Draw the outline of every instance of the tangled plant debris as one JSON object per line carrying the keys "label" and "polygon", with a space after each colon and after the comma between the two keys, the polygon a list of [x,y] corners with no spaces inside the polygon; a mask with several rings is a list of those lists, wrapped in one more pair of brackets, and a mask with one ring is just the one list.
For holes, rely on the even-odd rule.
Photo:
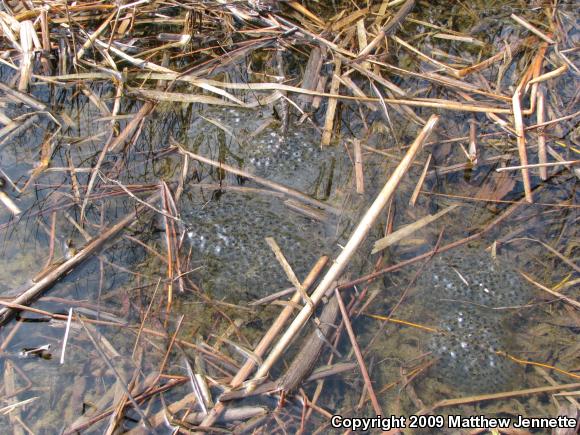
{"label": "tangled plant debris", "polygon": [[461,2],[409,0],[343,1],[166,0],[111,1],[11,0],[0,4],[0,374],[0,424],[16,433],[289,432],[331,431],[331,416],[403,416],[426,413],[498,416],[578,416],[578,292],[578,192],[580,137],[578,127],[578,35],[575,2],[514,0]]}

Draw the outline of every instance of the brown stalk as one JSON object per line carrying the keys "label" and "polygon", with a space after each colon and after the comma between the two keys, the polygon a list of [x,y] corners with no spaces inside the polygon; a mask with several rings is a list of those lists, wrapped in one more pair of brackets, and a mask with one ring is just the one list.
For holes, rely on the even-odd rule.
{"label": "brown stalk", "polygon": [[[174,261],[174,245],[175,235],[173,221],[167,218],[167,214],[171,213],[168,203],[168,198],[169,193],[165,182],[162,182],[161,187],[161,196],[163,207],[163,213],[164,211],[163,219],[165,230],[165,240],[167,256],[166,255],[167,273],[167,291],[166,314],[165,322],[168,321],[173,301]],[[167,327],[166,322],[164,327]]]}
{"label": "brown stalk", "polygon": [[[318,304],[326,293],[331,290],[354,254],[367,235],[372,225],[394,193],[399,183],[408,170],[417,153],[438,122],[439,116],[432,115],[407,152],[405,156],[359,223],[349,240],[311,296],[314,305]],[[275,363],[284,352],[297,333],[301,330],[313,312],[311,305],[305,305],[276,345],[255,375],[253,380],[258,381],[264,378]]]}
{"label": "brown stalk", "polygon": [[[328,103],[321,142],[322,147],[329,145],[331,141],[333,128],[334,124],[335,114],[338,102],[337,98],[330,98]],[[342,62],[340,57],[336,57],[334,64],[335,65],[334,72],[331,82],[329,94],[338,94],[340,85],[340,79]]]}
{"label": "brown stalk", "polygon": [[481,395],[462,398],[443,400],[436,403],[426,408],[422,409],[417,412],[417,415],[423,415],[432,413],[433,411],[444,407],[461,405],[485,401],[510,398],[530,395],[547,393],[576,388],[580,387],[580,383],[572,383],[553,386],[549,386],[520,390],[498,393]]}
{"label": "brown stalk", "polygon": [[[262,338],[253,353],[258,357],[263,357],[271,344],[291,315],[294,309],[293,304],[299,303],[302,297],[300,292],[296,291],[289,303],[280,313],[268,331]],[[252,358],[248,358],[229,384],[232,389],[238,388],[248,378],[256,363]],[[320,258],[309,273],[302,285],[307,290],[315,281],[328,261],[328,257],[325,256]],[[207,427],[211,427],[219,416],[225,409],[226,405],[225,402],[218,401],[214,407],[200,425]]]}
{"label": "brown stalk", "polygon": [[43,68],[45,75],[51,75],[52,71],[48,56],[51,50],[50,37],[49,23],[48,14],[47,10],[43,9],[40,15],[41,38],[42,50],[42,56],[41,60]]}
{"label": "brown stalk", "polygon": [[519,40],[513,43],[504,50],[497,53],[491,57],[479,63],[463,69],[458,71],[458,76],[463,77],[474,72],[483,70],[487,68],[497,62],[501,61],[507,55],[508,51],[512,56],[515,55],[522,50],[525,46],[530,45],[533,41],[538,40],[534,37],[529,37],[523,40]]}
{"label": "brown stalk", "polygon": [[[525,76],[517,88],[512,98],[513,113],[514,119],[514,127],[517,137],[517,143],[520,160],[522,166],[528,166],[528,161],[526,147],[526,143],[522,111],[521,108],[521,93],[526,81],[527,81]],[[521,170],[526,200],[531,204],[533,201],[530,178],[528,169],[525,168]]]}
{"label": "brown stalk", "polygon": [[266,237],[266,241],[269,246],[275,255],[276,258],[283,269],[288,279],[301,295],[303,303],[312,304],[312,302],[306,292],[306,290],[300,282],[294,272],[281,250],[279,246],[276,242],[274,238],[270,237]]}
{"label": "brown stalk", "polygon": [[[61,278],[76,267],[89,258],[97,251],[117,236],[126,227],[133,223],[138,213],[143,211],[145,207],[138,206],[135,211],[130,213],[115,224],[104,231],[85,245],[79,252],[50,272],[19,295],[13,302],[17,304],[25,305],[30,303],[39,297],[43,292],[51,287]],[[0,309],[0,326],[6,322],[16,311],[8,307],[4,307]],[[157,193],[147,199],[147,203],[153,203],[160,197]]]}
{"label": "brown stalk", "polygon": [[226,164],[198,155],[187,150],[172,138],[170,140],[174,146],[178,148],[180,153],[187,155],[195,160],[205,163],[231,173],[251,180],[257,183],[282,193],[300,200],[306,203],[322,209],[336,215],[341,213],[333,207],[314,199],[307,195],[294,189],[285,186],[268,180],[250,173],[246,171],[238,169]]}
{"label": "brown stalk", "polygon": [[341,297],[339,290],[335,288],[335,296],[337,299],[344,323],[352,345],[357,359],[358,364],[366,386],[369,396],[370,396],[372,405],[376,415],[381,415],[382,413],[381,407],[375,395],[371,380],[369,375],[361,352],[357,342],[356,337],[352,328],[347,310]]}
{"label": "brown stalk", "polygon": [[[538,159],[540,164],[544,164],[547,163],[546,136],[543,128],[540,128],[538,132]],[[537,123],[541,125],[545,122],[545,93],[542,87],[538,91],[537,104],[537,108],[536,113]],[[547,180],[548,176],[546,166],[541,166],[539,172],[542,180]]]}
{"label": "brown stalk", "polygon": [[335,22],[331,26],[331,30],[334,32],[339,32],[344,29],[348,27],[353,23],[362,21],[369,12],[369,8],[362,8],[356,10],[345,17],[342,18]]}
{"label": "brown stalk", "polygon": [[411,12],[415,5],[415,0],[406,0],[404,4],[400,8],[390,21],[382,27],[373,40],[368,44],[364,50],[359,53],[357,60],[365,57],[372,53],[375,49],[385,37],[391,35],[396,29],[399,24],[403,22],[407,15]]}
{"label": "brown stalk", "polygon": [[[315,46],[311,51],[306,65],[302,82],[302,89],[315,90],[319,81],[323,58],[326,53],[327,52],[318,46]],[[303,94],[298,97],[298,104],[301,109],[306,110],[312,102],[312,95]]]}
{"label": "brown stalk", "polygon": [[354,162],[355,170],[356,190],[358,194],[363,194],[365,190],[364,187],[364,171],[363,166],[361,145],[361,141],[355,138],[353,142],[354,150]]}
{"label": "brown stalk", "polygon": [[414,207],[417,200],[421,191],[424,181],[425,180],[430,163],[431,162],[432,154],[429,154],[424,166],[423,170],[414,190],[410,200],[409,203],[410,206]]}
{"label": "brown stalk", "polygon": [[526,20],[519,16],[515,14],[511,14],[511,18],[515,21],[520,24],[524,27],[529,30],[533,33],[541,38],[545,41],[550,44],[555,44],[555,41],[550,37],[541,31]]}

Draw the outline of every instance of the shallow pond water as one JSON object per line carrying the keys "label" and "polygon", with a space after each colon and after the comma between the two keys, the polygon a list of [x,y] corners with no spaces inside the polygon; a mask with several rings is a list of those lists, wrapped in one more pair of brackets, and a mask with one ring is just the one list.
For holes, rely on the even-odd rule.
{"label": "shallow pond water", "polygon": [[[30,399],[14,413],[0,417],[0,429],[20,427],[19,418],[35,433],[48,434],[78,430],[103,434],[110,421],[105,412],[126,393],[121,385],[132,383],[134,395],[152,393],[140,410],[154,419],[164,407],[191,393],[190,372],[207,380],[215,399],[247,358],[258,359],[252,351],[289,297],[255,307],[252,302],[293,286],[265,238],[273,237],[300,282],[320,256],[337,257],[357,223],[422,127],[398,106],[342,101],[330,145],[320,146],[327,101],[307,119],[296,109],[282,107],[291,92],[275,102],[244,109],[198,103],[160,102],[123,145],[109,151],[102,161],[89,202],[82,206],[91,173],[112,130],[122,132],[145,103],[131,96],[121,97],[118,120],[111,120],[117,81],[99,78],[52,84],[35,79],[29,94],[47,107],[41,111],[6,96],[0,107],[5,115],[25,126],[0,144],[0,175],[16,183],[4,189],[24,212],[17,216],[0,207],[0,298],[10,300],[38,280],[37,274],[64,260],[115,223],[138,210],[130,224],[103,249],[58,281],[32,306],[44,312],[23,312],[0,329],[1,409]],[[578,299],[578,179],[572,170],[554,168],[545,182],[532,172],[535,205],[521,204],[524,188],[519,173],[496,173],[497,166],[519,164],[515,139],[484,114],[438,110],[442,120],[346,270],[344,279],[354,279],[477,233],[510,211],[506,218],[467,245],[396,270],[342,292],[347,304],[361,296],[351,319],[384,415],[409,416],[451,398],[577,382],[579,319],[574,307],[524,280],[521,271],[571,299]],[[458,69],[478,62],[527,34],[509,16],[526,12],[522,2],[473,1],[468,7],[460,2],[421,2],[398,34]],[[238,84],[278,80],[280,58],[289,83],[302,76],[310,47],[309,43],[281,44],[280,56],[268,45],[237,57],[230,67],[209,69],[208,78]],[[528,394],[490,401],[478,401],[437,409],[434,413],[497,416],[554,416],[562,399],[545,394]],[[327,378],[318,403],[321,408],[343,415],[373,415],[360,372],[356,369]],[[471,83],[508,99],[531,57],[527,50],[500,73],[494,64]],[[578,103],[577,76],[570,70],[546,85],[551,119],[569,114]],[[287,396],[285,406],[259,420],[257,431],[278,431],[282,420],[289,433],[300,429],[303,409],[300,394]],[[460,94],[417,75],[383,73],[399,87],[415,96],[456,100]],[[374,241],[391,231],[452,205],[460,207],[378,254],[370,254]],[[276,189],[185,156],[174,144],[192,152],[301,192],[312,200],[307,207]],[[577,120],[572,118],[549,129],[550,144],[569,160],[578,158]],[[377,61],[420,72],[441,72],[430,62],[398,47]],[[356,362],[345,332],[332,353],[326,346],[319,362]],[[469,135],[472,120],[482,133],[477,165],[465,164],[468,140],[452,141]],[[579,42],[571,5],[562,2],[558,20],[569,32],[566,48]],[[362,140],[365,193],[356,192],[353,139]],[[348,2],[304,3],[325,18],[351,9]],[[255,412],[273,412],[281,403],[275,395],[242,401]],[[177,70],[198,53],[203,64],[213,58],[193,45],[189,54],[175,52],[168,65]],[[313,413],[305,431],[332,432],[323,414]],[[188,13],[177,6],[163,11],[163,30],[176,31],[172,19]],[[71,307],[86,320],[72,324],[62,365],[66,317]],[[417,202],[409,205],[428,154],[433,158]],[[119,433],[137,428],[140,414],[128,409],[121,421]],[[179,410],[158,425],[158,433],[170,433],[182,416]],[[254,104],[257,96],[233,89],[226,100]],[[293,343],[284,362],[271,370],[275,380],[301,348]],[[6,64],[0,68],[0,82],[16,85],[16,72]],[[155,211],[140,207],[142,200],[164,191]],[[476,38],[470,42],[441,36],[441,28]],[[136,89],[148,80],[132,71],[126,84]],[[320,74],[332,80],[334,62],[326,58]],[[221,43],[240,22],[215,30]],[[195,404],[188,428],[193,431],[203,409]],[[198,88],[181,82],[173,88],[187,95]],[[354,80],[369,95],[375,95],[366,78]],[[414,108],[415,115],[427,119],[434,109]],[[155,44],[147,39],[127,42],[144,49]],[[284,110],[294,111],[286,131],[282,117]],[[307,383],[303,391],[312,398],[316,384]],[[385,322],[368,315],[388,316],[401,323]],[[530,146],[530,161],[537,162],[537,147]],[[76,72],[59,63],[60,74]],[[51,163],[36,172],[44,158]],[[551,69],[558,57],[547,59]]]}

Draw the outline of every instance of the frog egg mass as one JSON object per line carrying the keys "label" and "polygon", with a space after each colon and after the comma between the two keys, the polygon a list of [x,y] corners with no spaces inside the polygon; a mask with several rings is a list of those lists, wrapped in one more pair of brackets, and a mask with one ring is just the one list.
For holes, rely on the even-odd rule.
{"label": "frog egg mass", "polygon": [[471,394],[496,392],[508,389],[523,372],[524,368],[498,351],[510,353],[513,337],[513,329],[510,325],[516,311],[506,307],[517,307],[527,303],[531,298],[531,291],[516,271],[503,260],[494,260],[486,253],[464,248],[436,256],[423,272],[417,283],[418,294],[436,318],[438,332],[428,339],[427,348],[436,359],[430,374],[443,382]]}

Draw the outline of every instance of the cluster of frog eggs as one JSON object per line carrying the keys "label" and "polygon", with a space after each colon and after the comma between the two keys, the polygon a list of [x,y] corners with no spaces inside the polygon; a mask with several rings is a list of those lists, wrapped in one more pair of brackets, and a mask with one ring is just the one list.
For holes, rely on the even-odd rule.
{"label": "cluster of frog eggs", "polygon": [[188,237],[196,258],[201,261],[201,267],[197,273],[203,287],[208,290],[230,294],[232,289],[244,290],[253,297],[259,297],[290,286],[285,274],[265,240],[266,237],[272,237],[277,243],[298,277],[302,279],[316,260],[317,254],[322,250],[323,229],[314,221],[289,212],[277,200],[239,194],[234,192],[222,195],[219,200],[214,200],[194,210],[187,220],[189,225]]}
{"label": "cluster of frog eggs", "polygon": [[493,260],[484,252],[463,249],[436,257],[423,273],[417,284],[423,292],[422,296],[439,320],[438,328],[440,332],[430,338],[427,346],[436,358],[432,373],[443,382],[469,393],[479,393],[500,391],[507,388],[519,377],[522,367],[497,351],[509,352],[512,339],[508,323],[514,311],[494,309],[523,305],[530,299],[530,290],[515,271],[505,264]]}
{"label": "cluster of frog eggs", "polygon": [[289,132],[285,139],[278,132],[272,131],[267,133],[264,133],[244,147],[240,152],[243,155],[251,170],[258,175],[265,176],[272,174],[279,176],[291,176],[297,170],[304,172],[309,171],[312,164],[315,168],[317,161],[325,161],[328,151],[320,149],[318,142],[304,133],[299,131]]}
{"label": "cluster of frog eggs", "polygon": [[462,301],[490,308],[510,307],[526,303],[529,297],[528,287],[521,279],[515,270],[499,260],[492,260],[488,253],[464,249],[436,256],[423,276],[429,280],[431,296],[452,302],[457,301]]}
{"label": "cluster of frog eggs", "polygon": [[506,356],[496,353],[501,350],[505,351],[509,344],[509,333],[503,330],[501,319],[480,310],[463,307],[453,313],[449,313],[440,319],[439,327],[440,333],[433,335],[428,344],[429,349],[437,359],[432,371],[437,378],[448,384],[468,393],[489,393],[504,390],[516,380],[521,368]]}
{"label": "cluster of frog eggs", "polygon": [[[240,129],[244,131],[239,133],[240,140],[231,142],[228,146],[233,156],[242,160],[245,169],[255,174],[277,181],[293,180],[298,169],[300,177],[312,180],[318,174],[318,166],[328,163],[330,155],[334,155],[334,150],[327,147],[322,150],[319,137],[313,130],[303,127],[283,134],[275,128],[269,128],[252,138],[251,133],[263,122],[256,118],[254,112],[247,112],[231,109],[226,113],[221,115],[220,121],[233,126],[235,130]],[[291,185],[297,189],[301,186]]]}

